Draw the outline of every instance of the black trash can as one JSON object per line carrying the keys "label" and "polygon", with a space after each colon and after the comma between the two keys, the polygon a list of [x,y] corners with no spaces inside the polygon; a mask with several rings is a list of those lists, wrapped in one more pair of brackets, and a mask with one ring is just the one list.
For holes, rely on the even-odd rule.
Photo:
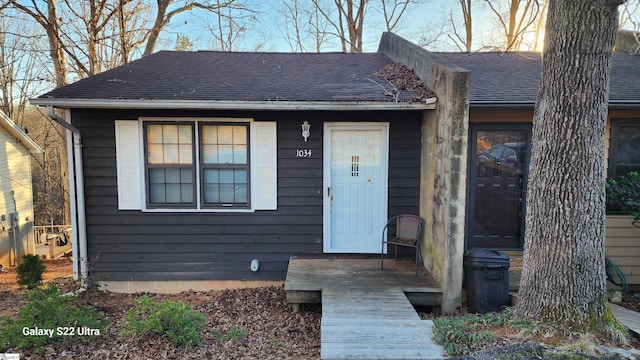
{"label": "black trash can", "polygon": [[509,304],[509,283],[508,279],[509,257],[506,255],[494,250],[479,248],[475,248],[465,252],[463,260],[465,287],[468,310],[472,313],[483,313],[495,311],[500,311],[502,307]]}

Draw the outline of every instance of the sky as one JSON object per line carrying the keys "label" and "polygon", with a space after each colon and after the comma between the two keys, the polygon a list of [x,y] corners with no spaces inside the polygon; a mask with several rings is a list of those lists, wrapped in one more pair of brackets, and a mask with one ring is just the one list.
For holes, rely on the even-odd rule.
{"label": "sky", "polygon": [[[234,50],[245,51],[254,51],[258,49],[262,51],[290,52],[291,48],[284,39],[283,34],[282,16],[277,12],[281,0],[265,0],[261,3],[260,13],[257,20],[252,22],[246,36],[237,43],[238,47]],[[449,18],[450,10],[457,4],[450,0],[420,0],[421,4],[414,4],[406,14],[395,33],[413,42],[418,42],[422,34],[430,34],[438,32],[444,21]],[[168,48],[174,47],[176,34],[187,35],[194,44],[193,50],[211,49],[216,46],[212,42],[209,30],[204,24],[206,20],[200,15],[186,14],[172,22],[171,28],[164,33],[162,46]],[[365,30],[363,40],[364,52],[376,52],[381,35],[384,30],[384,19],[380,11],[370,8],[365,17]],[[340,45],[336,43],[332,46],[328,46],[322,51],[341,51]],[[445,50],[456,51],[455,47],[447,46],[439,42],[437,50]],[[478,7],[479,14],[483,9]],[[480,22],[477,23],[480,31]],[[376,5],[379,0],[375,0]]]}

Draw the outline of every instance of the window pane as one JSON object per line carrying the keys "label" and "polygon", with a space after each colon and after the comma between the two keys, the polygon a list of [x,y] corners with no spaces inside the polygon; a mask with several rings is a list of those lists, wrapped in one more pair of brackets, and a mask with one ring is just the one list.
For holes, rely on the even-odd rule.
{"label": "window pane", "polygon": [[236,198],[235,201],[239,203],[244,203],[248,202],[248,198],[247,185],[236,185],[236,195],[235,193]]}
{"label": "window pane", "polygon": [[233,126],[233,143],[236,144],[247,144],[246,127],[244,126]]}
{"label": "window pane", "polygon": [[204,174],[204,179],[205,183],[210,184],[219,182],[219,174],[218,170],[205,169]]}
{"label": "window pane", "polygon": [[191,184],[185,184],[181,185],[181,194],[182,202],[187,203],[191,203],[194,201],[193,196],[193,188]]}
{"label": "window pane", "polygon": [[202,140],[203,144],[217,144],[217,137],[218,139],[217,130],[218,126],[203,126],[202,129]]}
{"label": "window pane", "polygon": [[178,145],[172,144],[169,145],[167,144],[164,145],[163,156],[163,164],[178,164],[179,160]]}
{"label": "window pane", "polygon": [[191,170],[191,169],[184,168],[182,169],[181,170],[181,183],[186,184],[192,184],[193,182],[193,174]]}
{"label": "window pane", "polygon": [[165,178],[164,169],[162,168],[157,168],[153,169],[149,169],[149,182],[152,184],[164,184],[165,182]]}
{"label": "window pane", "polygon": [[231,126],[218,126],[218,144],[233,144],[233,127]]}
{"label": "window pane", "polygon": [[167,184],[166,187],[166,202],[169,203],[180,203],[181,201],[181,185],[179,184]]}
{"label": "window pane", "polygon": [[165,195],[165,188],[164,184],[151,184],[150,187],[150,200],[149,198],[150,203],[164,203],[166,202]]}
{"label": "window pane", "polygon": [[180,184],[180,169],[174,168],[170,168],[165,170],[165,173],[166,183]]}
{"label": "window pane", "polygon": [[218,163],[218,150],[216,145],[203,145],[203,162],[206,164],[213,164]]}
{"label": "window pane", "polygon": [[191,164],[192,162],[192,145],[190,144],[186,145],[182,144],[180,145],[179,146],[179,163],[182,164]]}
{"label": "window pane", "polygon": [[234,171],[232,170],[220,170],[219,174],[220,178],[220,183],[223,183],[230,184],[234,183]]}
{"label": "window pane", "polygon": [[247,149],[246,145],[235,145],[233,148],[233,163],[238,164],[246,164],[247,162]]}
{"label": "window pane", "polygon": [[162,142],[166,144],[173,144],[178,143],[178,130],[176,125],[163,125],[163,135]]}
{"label": "window pane", "polygon": [[162,145],[160,144],[150,144],[149,143],[148,148],[147,160],[149,164],[163,164],[163,157],[164,159],[163,152],[164,150]]}
{"label": "window pane", "polygon": [[234,173],[235,179],[235,183],[246,184],[247,182],[247,171],[245,170],[235,170]]}
{"label": "window pane", "polygon": [[178,142],[182,144],[191,144],[192,142],[192,129],[191,125],[180,125],[179,128],[178,132],[179,140]]}
{"label": "window pane", "polygon": [[640,127],[632,126],[620,126],[618,132],[618,151],[616,155],[616,164],[640,164]]}
{"label": "window pane", "polygon": [[234,185],[232,184],[227,184],[221,183],[220,186],[220,202],[223,203],[233,203],[234,201]]}
{"label": "window pane", "polygon": [[162,125],[149,125],[147,128],[147,135],[148,141],[151,145],[151,143],[160,144],[162,143]]}
{"label": "window pane", "polygon": [[220,202],[219,195],[219,186],[216,182],[216,184],[205,184],[204,187],[204,202],[207,203],[218,203]]}
{"label": "window pane", "polygon": [[219,145],[218,148],[219,153],[218,154],[218,163],[223,164],[229,164],[233,163],[233,146],[231,145]]}

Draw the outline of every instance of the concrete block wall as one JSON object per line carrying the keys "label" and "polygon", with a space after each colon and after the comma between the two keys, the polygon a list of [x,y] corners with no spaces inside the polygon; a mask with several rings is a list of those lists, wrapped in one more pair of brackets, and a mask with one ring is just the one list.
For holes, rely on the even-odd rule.
{"label": "concrete block wall", "polygon": [[384,33],[381,40],[378,51],[396,62],[402,63],[414,71],[427,87],[434,91],[438,97],[435,111],[426,111],[423,119],[422,138],[421,195],[421,216],[428,221],[422,245],[424,252],[425,266],[443,289],[443,299],[441,309],[444,313],[453,311],[462,304],[463,254],[464,250],[468,144],[469,94],[469,71],[446,61],[418,46],[391,33]]}

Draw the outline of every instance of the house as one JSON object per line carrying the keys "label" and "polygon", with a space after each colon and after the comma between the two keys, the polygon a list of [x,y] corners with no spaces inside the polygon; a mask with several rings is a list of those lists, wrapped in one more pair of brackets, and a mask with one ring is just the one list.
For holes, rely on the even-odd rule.
{"label": "house", "polygon": [[35,246],[33,232],[34,219],[32,185],[31,160],[31,153],[40,153],[44,151],[35,142],[5,114],[0,111],[0,244],[0,265],[5,268],[16,265],[22,255],[35,253]]}
{"label": "house", "polygon": [[[387,218],[400,213],[419,213],[427,222],[421,246],[425,266],[442,289],[442,311],[452,311],[462,303],[463,250],[474,247],[498,248],[517,255],[522,249],[522,219],[533,113],[541,64],[540,53],[431,53],[390,33],[384,33],[377,54],[322,53],[318,54],[187,52],[161,52],[52,91],[32,100],[33,104],[47,107],[50,116],[66,126],[74,141],[71,158],[74,224],[78,229],[79,276],[90,271],[112,291],[168,291],[282,283],[290,256],[296,253],[379,253],[380,232]],[[639,117],[638,83],[626,80],[640,69],[640,58],[616,53],[611,84],[609,159],[616,157]],[[627,217],[611,215],[608,219],[607,253],[628,275],[630,282],[639,283],[637,257],[631,256],[635,235]],[[398,64],[412,70],[437,97],[421,94],[416,90],[398,90],[380,75]]]}
{"label": "house", "polygon": [[[78,229],[76,242],[79,264],[78,277],[91,273],[113,291],[174,291],[283,282],[291,253],[379,253],[381,231],[388,218],[399,213],[421,213],[429,223],[424,249],[429,269],[443,288],[443,310],[454,310],[461,302],[466,182],[468,72],[452,64],[437,61],[418,47],[390,33],[383,35],[378,53],[360,54],[328,53],[276,53],[160,52],[49,92],[31,101],[35,105],[46,106],[51,117],[68,128],[75,144],[70,152],[74,227]],[[413,70],[438,97],[425,90],[399,90],[379,74],[397,71],[398,63]]]}
{"label": "house", "polygon": [[[523,245],[524,227],[523,219],[531,135],[531,127],[541,68],[541,54],[525,52],[511,53],[441,53],[437,55],[470,71],[469,120],[469,153],[466,237],[466,248],[483,247],[498,248],[516,255],[521,254]],[[609,107],[606,132],[607,177],[614,177],[632,171],[640,170],[639,144],[636,140],[640,134],[640,57],[615,51],[612,58],[612,72],[610,82]],[[628,215],[608,214],[606,222],[606,254],[623,272],[631,288],[640,288],[640,229],[631,225],[632,219]]]}

